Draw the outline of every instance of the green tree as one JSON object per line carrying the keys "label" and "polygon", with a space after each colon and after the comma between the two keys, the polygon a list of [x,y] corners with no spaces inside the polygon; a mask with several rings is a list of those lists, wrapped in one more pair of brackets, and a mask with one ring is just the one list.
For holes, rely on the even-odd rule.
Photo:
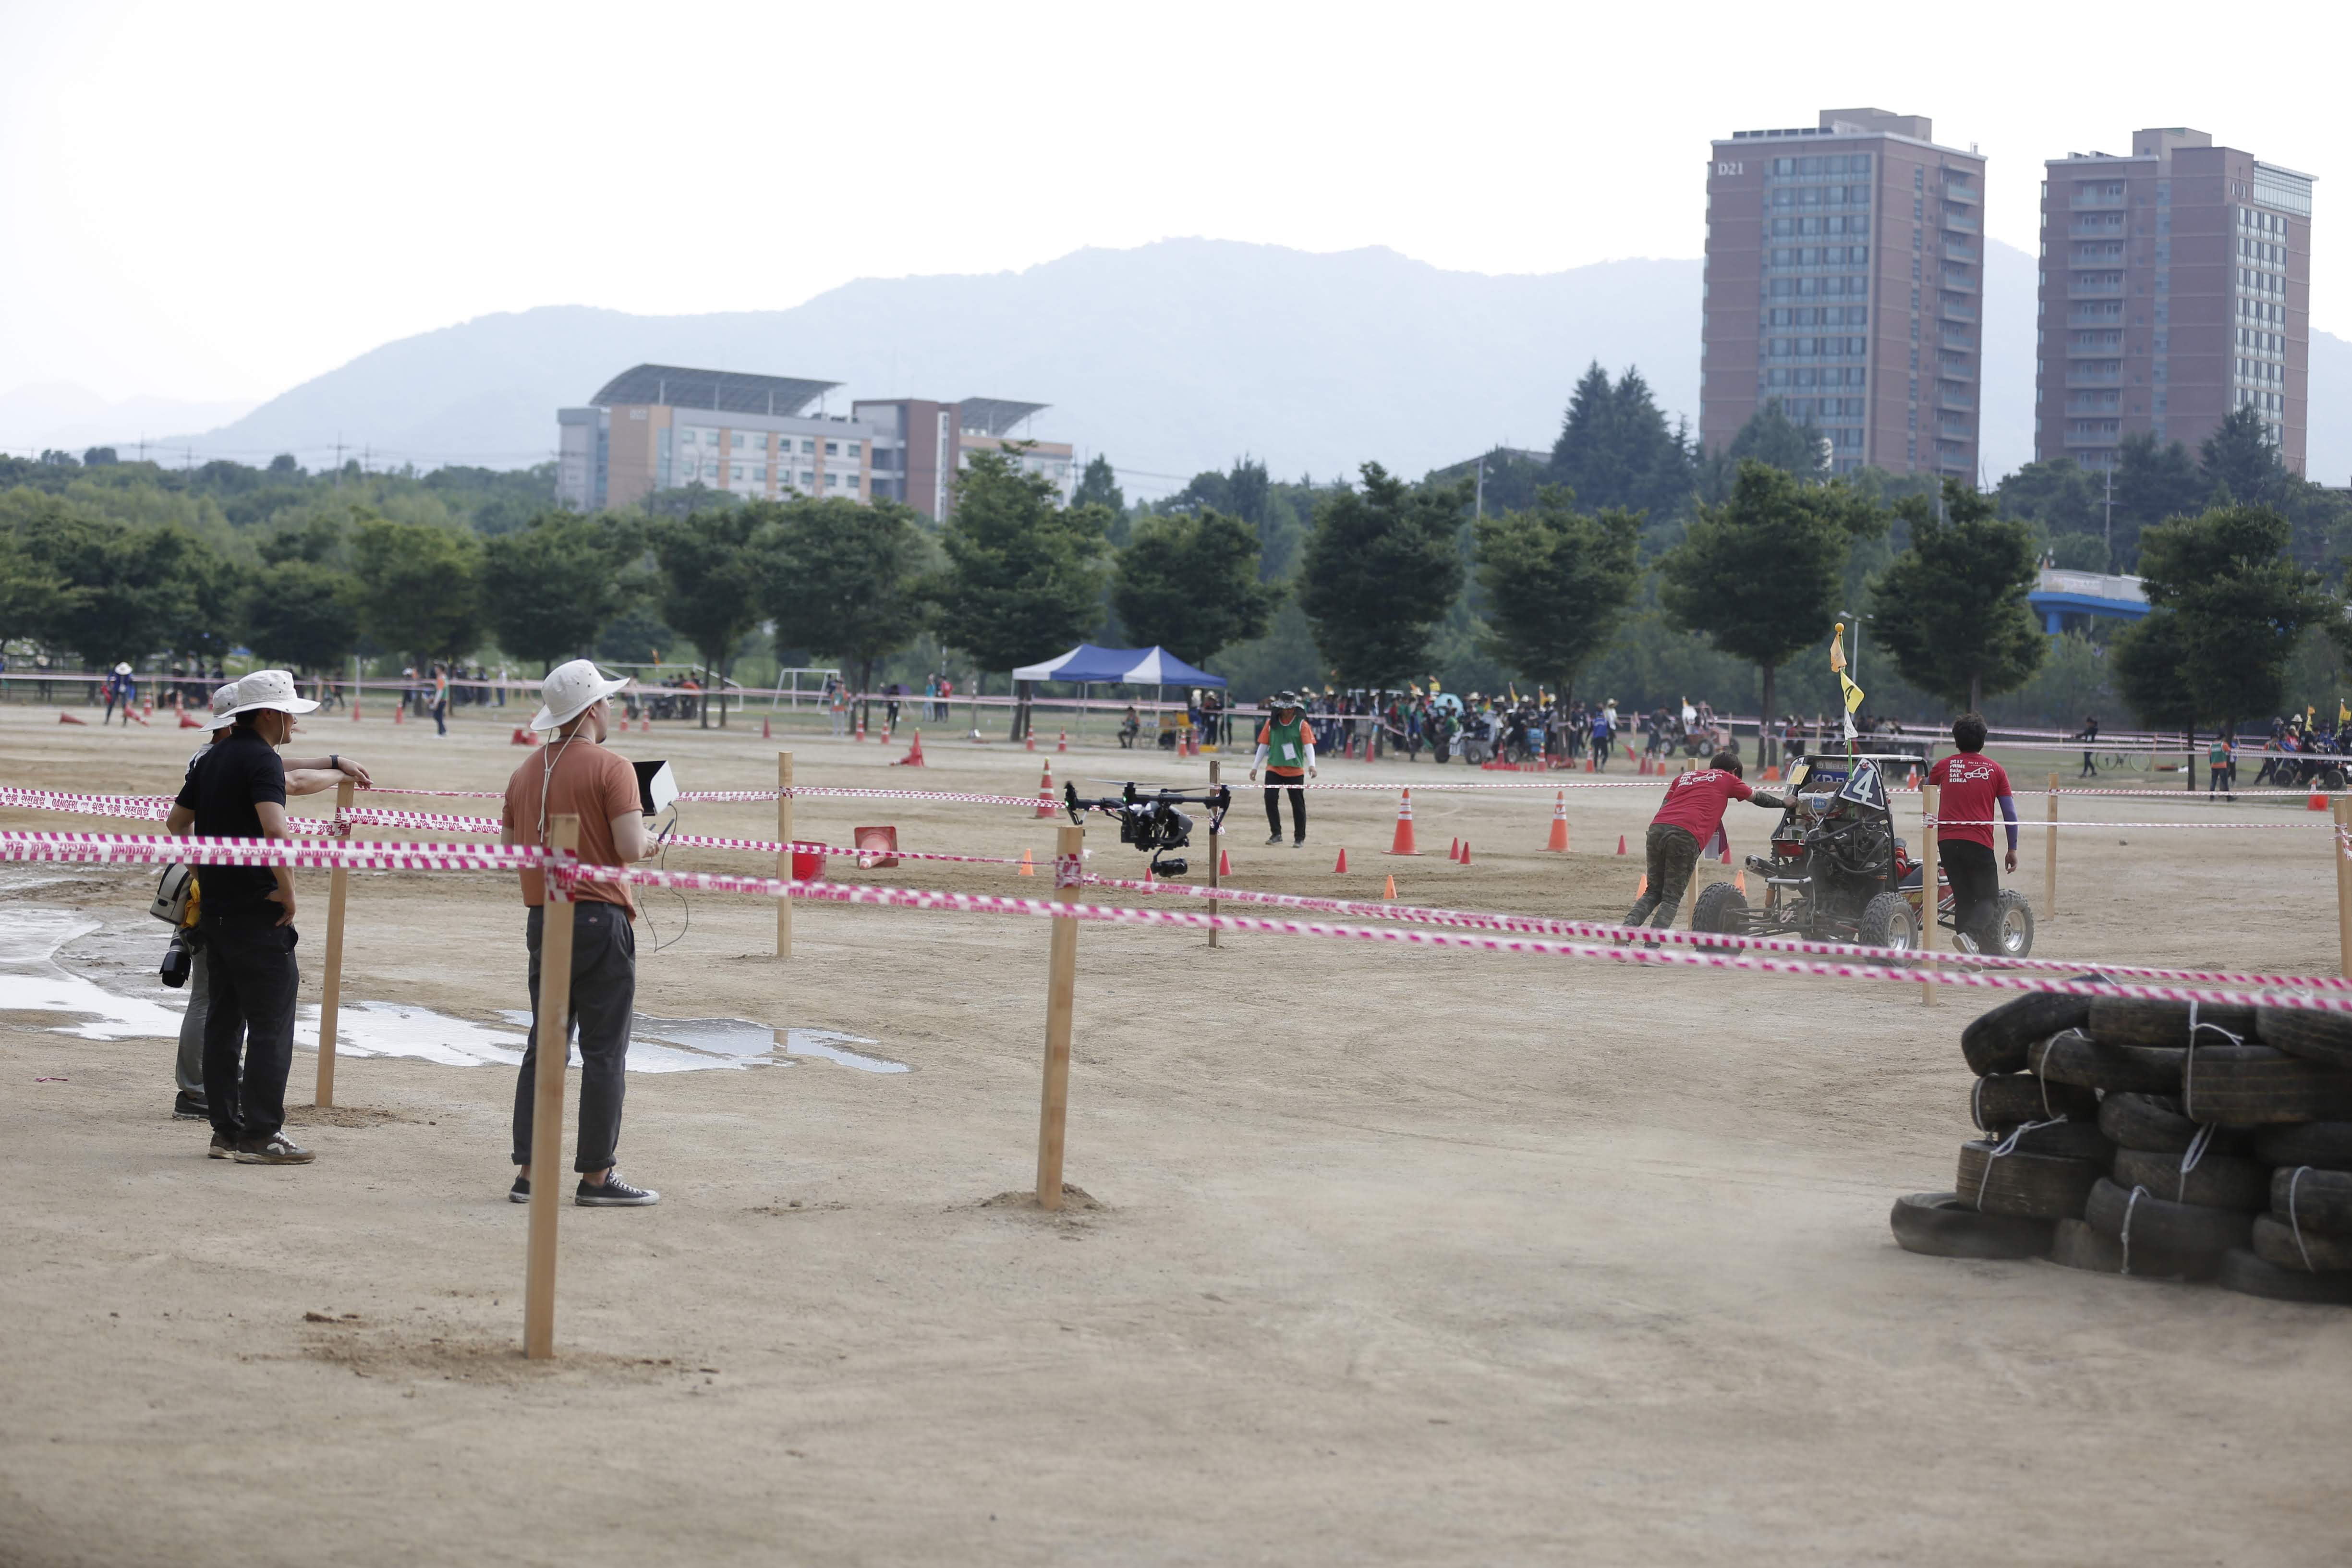
{"label": "green tree", "polygon": [[2120,680],[2126,697],[2150,723],[2204,722],[2231,726],[2242,717],[2277,711],[2284,691],[2284,669],[2304,626],[2323,618],[2340,619],[2340,605],[2323,592],[2315,574],[2285,557],[2291,526],[2279,513],[2259,506],[2226,505],[2160,524],[2142,535],[2140,566],[2152,612],[2126,634],[2118,651]]}
{"label": "green tree", "polygon": [[360,635],[360,584],[350,575],[298,557],[266,567],[254,577],[247,588],[245,619],[247,642],[263,659],[298,671],[319,672],[338,667],[358,648]]}
{"label": "green tree", "polygon": [[1612,641],[1640,584],[1638,556],[1643,515],[1617,507],[1591,515],[1576,510],[1573,491],[1549,484],[1538,490],[1533,507],[1481,519],[1475,527],[1477,580],[1484,592],[1489,635],[1478,640],[1481,649],[1531,680],[1552,687],[1563,710],[1570,702],[1579,671]]}
{"label": "green tree", "polygon": [[1259,542],[1255,529],[1241,518],[1207,509],[1195,515],[1150,518],[1138,527],[1116,565],[1110,599],[1129,634],[1139,644],[1160,646],[1198,666],[1225,647],[1261,637],[1286,594],[1283,586],[1259,581]]}
{"label": "green tree", "polygon": [[1106,508],[1115,514],[1124,514],[1127,509],[1123,492],[1117,480],[1116,471],[1106,457],[1098,454],[1088,461],[1074,491],[1071,505],[1076,506],[1097,505]]}
{"label": "green tree", "polygon": [[700,706],[700,726],[709,728],[710,702],[718,703],[721,727],[726,724],[727,702],[723,685],[740,644],[758,624],[772,564],[772,528],[782,516],[782,504],[761,500],[692,512],[657,526],[651,538],[660,572],[659,611],[663,620],[692,640],[703,658],[706,700]]}
{"label": "green tree", "polygon": [[1446,618],[1466,575],[1457,537],[1469,497],[1461,484],[1413,488],[1376,463],[1364,464],[1361,489],[1336,490],[1318,507],[1305,552],[1300,599],[1320,651],[1337,675],[1350,687],[1395,689],[1427,669],[1433,630]]}
{"label": "green tree", "polygon": [[481,543],[469,531],[371,516],[361,521],[353,535],[353,554],[362,592],[360,627],[375,644],[424,663],[457,658],[471,650],[481,639],[483,626],[480,599]]}
{"label": "green tree", "polygon": [[643,598],[650,585],[637,567],[646,547],[640,525],[608,514],[593,516],[557,510],[541,513],[524,527],[488,538],[483,548],[482,583],[490,626],[501,649],[550,669],[559,660],[585,654],[614,621]]}
{"label": "green tree", "polygon": [[[940,536],[947,568],[927,586],[943,641],[974,657],[982,670],[1007,669],[1054,655],[1084,638],[1098,621],[1108,574],[1105,557],[1111,515],[1101,506],[1061,507],[1053,481],[1023,468],[1025,443],[1008,443],[1004,452],[976,452],[957,479],[953,509]],[[1011,721],[1013,739],[1025,732],[1026,711],[1016,706]]]}
{"label": "green tree", "polygon": [[0,493],[0,646],[16,639],[46,640],[58,624],[68,584],[60,564],[31,537],[37,528],[73,515],[59,499],[22,488]]}
{"label": "green tree", "polygon": [[1871,584],[1875,637],[1909,682],[1930,693],[1980,712],[1984,696],[2013,690],[2033,676],[2047,650],[2027,596],[2038,579],[2032,527],[2024,521],[1998,516],[1993,500],[1950,479],[1944,479],[1940,509],[1909,497],[1895,508],[1909,524],[1910,543]]}
{"label": "green tree", "polygon": [[2113,529],[2109,542],[2112,563],[2116,570],[2130,572],[2138,553],[2140,532],[2171,517],[2194,512],[2203,505],[2211,487],[2198,475],[2187,448],[2180,442],[2159,443],[2151,432],[2141,432],[2123,437],[2113,482]]}
{"label": "green tree", "polygon": [[1839,611],[1845,563],[1856,542],[1885,534],[1887,512],[1841,480],[1807,484],[1776,466],[1751,458],[1738,464],[1727,501],[1701,509],[1684,542],[1659,559],[1660,601],[1671,622],[1684,630],[1706,633],[1718,649],[1759,666],[1763,715],[1774,714],[1777,666],[1808,646],[1825,645]]}
{"label": "green tree", "polygon": [[1695,475],[1695,457],[1686,432],[1670,429],[1644,379],[1630,366],[1613,385],[1605,371],[1593,361],[1574,389],[1551,455],[1549,480],[1568,487],[1583,504],[1597,510],[1633,509],[1662,519],[1684,510],[1690,501]]}
{"label": "green tree", "polygon": [[2267,422],[2251,407],[2242,407],[2231,411],[2200,445],[2198,473],[2206,487],[2209,499],[2219,500],[2226,489],[2228,499],[2242,504],[2273,504],[2292,480],[2272,439]]}
{"label": "green tree", "polygon": [[70,648],[96,666],[137,659],[156,652],[215,654],[225,650],[234,633],[237,577],[229,564],[195,532],[173,523],[136,526],[81,512],[52,497],[11,497],[14,565],[10,569],[16,614],[29,620],[36,635],[47,644]]}
{"label": "green tree", "polygon": [[871,692],[875,662],[911,643],[924,627],[929,606],[922,593],[933,547],[910,508],[885,500],[864,505],[843,498],[784,502],[774,542],[774,563],[762,601],[775,624],[778,648],[804,648],[856,664],[859,692]]}
{"label": "green tree", "polygon": [[2104,534],[2104,476],[2095,477],[2068,456],[2045,461],[2028,463],[2003,478],[1996,487],[2002,512],[2035,522],[2048,534]]}

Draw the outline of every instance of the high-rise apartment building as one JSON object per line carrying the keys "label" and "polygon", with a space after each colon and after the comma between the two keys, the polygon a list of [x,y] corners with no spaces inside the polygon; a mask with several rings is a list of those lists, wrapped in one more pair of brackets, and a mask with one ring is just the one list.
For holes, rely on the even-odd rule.
{"label": "high-rise apartment building", "polygon": [[558,501],[581,511],[632,506],[655,491],[699,484],[750,499],[776,499],[788,493],[868,500],[874,430],[851,419],[806,415],[807,406],[841,384],[643,363],[615,376],[582,408],[559,409]]}
{"label": "high-rise apartment building", "polygon": [[1898,472],[1934,472],[1975,480],[1978,468],[1983,279],[1984,158],[1933,142],[1930,119],[1856,108],[1822,111],[1817,128],[1740,132],[1712,145],[1703,300],[1700,438],[1708,448],[1723,449],[1769,399],[1822,433],[1838,473],[1870,465]]}
{"label": "high-rise apartment building", "polygon": [[2235,408],[2260,412],[2288,468],[2304,471],[2306,434],[2312,177],[2263,163],[2191,129],[2138,131],[2127,154],[2074,153],[2047,162],[2042,196],[2035,433],[2037,459],[2070,456],[2093,469],[2115,466],[2123,437],[2140,433],[2195,447]]}
{"label": "high-rise apartment building", "polygon": [[[853,403],[852,416],[875,430],[873,492],[876,497],[901,500],[935,521],[950,513],[955,475],[976,451],[1001,449],[1048,405],[991,398],[968,397],[951,404],[920,399],[860,400]],[[1052,480],[1066,503],[1076,483],[1070,444],[1033,440],[1022,459],[1022,466]]]}

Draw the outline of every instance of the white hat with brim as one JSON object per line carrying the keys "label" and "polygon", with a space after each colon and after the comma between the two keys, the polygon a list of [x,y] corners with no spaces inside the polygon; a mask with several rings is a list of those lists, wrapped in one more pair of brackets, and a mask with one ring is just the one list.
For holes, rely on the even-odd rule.
{"label": "white hat with brim", "polygon": [[119,662],[113,668],[113,673],[117,675],[127,675],[132,673],[131,666],[127,662]]}
{"label": "white hat with brim", "polygon": [[265,669],[246,675],[234,684],[236,704],[220,717],[227,721],[254,710],[269,710],[293,714],[304,714],[317,710],[317,701],[299,698],[291,672],[278,669]]}
{"label": "white hat with brim", "polygon": [[559,729],[596,702],[629,686],[632,678],[606,679],[591,660],[583,658],[566,662],[549,674],[541,682],[542,706],[530,722],[530,729],[541,731]]}
{"label": "white hat with brim", "polygon": [[210,700],[212,718],[205,727],[209,730],[217,730],[226,727],[233,722],[233,714],[238,700],[238,683],[231,682],[217,689]]}

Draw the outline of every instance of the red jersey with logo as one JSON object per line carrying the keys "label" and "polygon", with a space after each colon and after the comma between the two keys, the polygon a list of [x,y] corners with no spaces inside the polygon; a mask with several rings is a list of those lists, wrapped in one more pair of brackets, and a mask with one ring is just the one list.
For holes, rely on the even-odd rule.
{"label": "red jersey with logo", "polygon": [[1942,841],[1963,841],[1981,844],[1990,849],[1995,846],[1993,822],[2000,819],[1997,801],[2012,794],[2004,768],[1979,753],[1960,753],[1945,757],[1931,767],[1927,781],[1941,789],[1937,812],[1938,838]]}
{"label": "red jersey with logo", "polygon": [[1668,787],[1664,804],[1654,818],[1654,824],[1684,827],[1706,847],[1717,830],[1730,799],[1748,800],[1754,792],[1740,777],[1726,770],[1708,769],[1680,773]]}

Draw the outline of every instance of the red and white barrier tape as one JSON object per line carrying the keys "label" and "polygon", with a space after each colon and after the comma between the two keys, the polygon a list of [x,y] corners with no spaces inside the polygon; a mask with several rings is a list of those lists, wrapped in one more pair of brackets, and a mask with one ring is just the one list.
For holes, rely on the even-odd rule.
{"label": "red and white barrier tape", "polygon": [[[0,807],[158,822],[167,819],[175,803],[170,796],[96,795],[0,786]],[[331,820],[291,816],[288,818],[289,831],[297,836],[340,837],[344,830]]]}
{"label": "red and white barrier tape", "polygon": [[285,866],[293,868],[328,868],[446,871],[510,871],[534,868],[551,858],[548,851],[533,847],[383,843],[343,840],[299,845],[268,839],[228,839],[12,830],[0,832],[0,859],[100,864],[163,864]]}

